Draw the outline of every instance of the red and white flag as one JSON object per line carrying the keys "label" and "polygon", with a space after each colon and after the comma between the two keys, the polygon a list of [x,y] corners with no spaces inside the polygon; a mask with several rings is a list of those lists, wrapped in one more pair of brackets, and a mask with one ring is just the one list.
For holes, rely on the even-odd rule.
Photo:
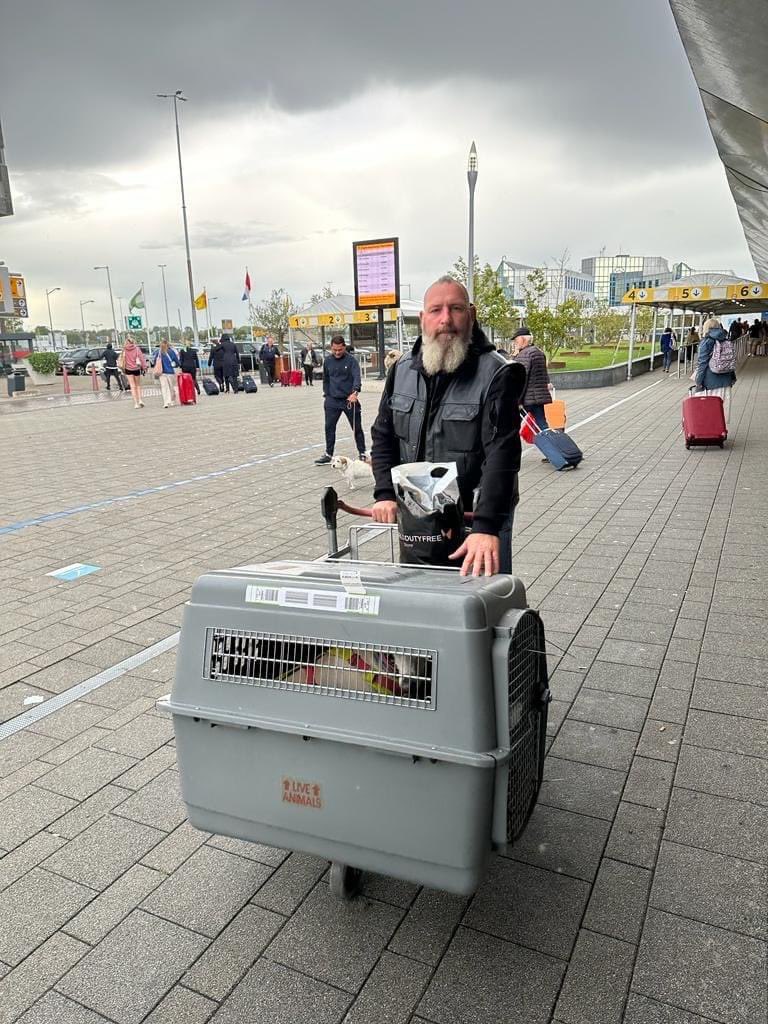
{"label": "red and white flag", "polygon": [[242,297],[242,301],[247,301],[250,297],[251,285],[251,281],[249,273],[246,267],[245,280],[245,289],[244,293]]}

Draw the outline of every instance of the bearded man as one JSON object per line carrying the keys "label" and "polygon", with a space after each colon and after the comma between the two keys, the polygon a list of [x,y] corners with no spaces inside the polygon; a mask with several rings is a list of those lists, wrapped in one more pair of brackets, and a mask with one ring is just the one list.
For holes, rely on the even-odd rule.
{"label": "bearded man", "polygon": [[375,481],[373,519],[381,523],[396,523],[397,508],[391,476],[392,466],[419,461],[457,463],[459,486],[465,511],[474,510],[472,530],[452,557],[462,561],[461,575],[492,575],[498,572],[511,572],[511,534],[514,509],[518,499],[517,481],[521,456],[519,403],[525,386],[525,370],[520,364],[507,362],[493,347],[477,324],[474,310],[465,287],[450,277],[440,277],[425,293],[423,311],[420,315],[421,333],[411,352],[398,360],[389,372],[372,433],[372,459]]}

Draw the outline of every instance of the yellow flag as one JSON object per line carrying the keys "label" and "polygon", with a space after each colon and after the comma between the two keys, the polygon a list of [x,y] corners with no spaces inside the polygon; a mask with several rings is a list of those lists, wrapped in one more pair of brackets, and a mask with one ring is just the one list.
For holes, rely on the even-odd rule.
{"label": "yellow flag", "polygon": [[207,308],[207,295],[204,289],[199,296],[195,298],[194,303],[196,309],[202,310]]}

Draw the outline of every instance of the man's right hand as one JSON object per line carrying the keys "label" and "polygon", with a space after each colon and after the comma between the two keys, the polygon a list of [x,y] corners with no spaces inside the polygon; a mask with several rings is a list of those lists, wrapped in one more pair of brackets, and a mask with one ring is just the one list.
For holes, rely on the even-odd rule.
{"label": "man's right hand", "polygon": [[372,517],[374,522],[385,524],[391,524],[397,522],[397,502],[389,500],[376,501],[372,507]]}

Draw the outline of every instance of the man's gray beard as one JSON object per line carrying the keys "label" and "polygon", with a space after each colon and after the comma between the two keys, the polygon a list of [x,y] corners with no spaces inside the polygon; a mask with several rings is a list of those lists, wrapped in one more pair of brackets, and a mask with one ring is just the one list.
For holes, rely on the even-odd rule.
{"label": "man's gray beard", "polygon": [[468,352],[470,339],[468,332],[466,336],[456,335],[451,336],[449,340],[443,340],[423,333],[421,355],[424,371],[429,377],[441,372],[450,374],[455,372],[465,360]]}

